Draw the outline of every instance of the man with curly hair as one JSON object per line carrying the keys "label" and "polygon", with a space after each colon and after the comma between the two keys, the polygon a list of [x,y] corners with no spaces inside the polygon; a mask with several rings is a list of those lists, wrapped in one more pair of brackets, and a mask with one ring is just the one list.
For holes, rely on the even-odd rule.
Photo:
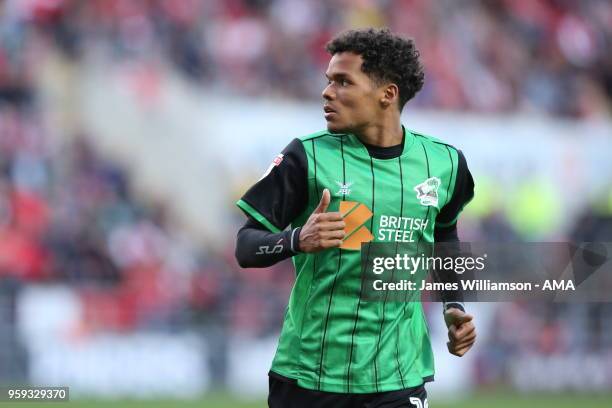
{"label": "man with curly hair", "polygon": [[[425,383],[434,379],[433,356],[421,302],[370,301],[363,296],[362,255],[370,243],[386,242],[408,248],[413,256],[422,251],[425,244],[436,242],[458,242],[456,223],[461,210],[473,197],[473,181],[461,151],[441,141],[405,128],[399,119],[403,107],[424,85],[424,73],[414,41],[395,35],[385,29],[364,29],[344,32],[329,42],[326,47],[331,57],[326,73],[328,83],[322,93],[327,129],[292,141],[274,160],[264,175],[237,203],[249,218],[237,235],[236,256],[241,267],[266,267],[291,256],[296,270],[296,279],[289,301],[277,350],[269,375],[270,388],[268,402],[270,407],[427,407]],[[471,315],[466,314],[459,293],[453,293],[451,298],[444,298],[444,316],[449,332],[448,350],[459,357],[473,346],[476,335]]]}

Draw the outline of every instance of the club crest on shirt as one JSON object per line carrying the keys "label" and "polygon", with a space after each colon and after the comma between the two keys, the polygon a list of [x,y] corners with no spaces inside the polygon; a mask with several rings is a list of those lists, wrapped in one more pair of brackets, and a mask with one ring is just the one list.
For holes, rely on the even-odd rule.
{"label": "club crest on shirt", "polygon": [[420,200],[420,204],[426,206],[438,206],[438,189],[442,181],[437,177],[430,177],[423,182],[414,187],[416,194],[417,198]]}
{"label": "club crest on shirt", "polygon": [[279,166],[283,160],[285,156],[281,153],[274,158],[272,162],[264,173],[259,180],[263,179],[264,178],[268,175],[269,175],[273,168]]}
{"label": "club crest on shirt", "polygon": [[350,187],[355,183],[353,182],[344,183],[337,181],[336,180],[336,184],[340,187],[337,193],[336,191],[336,195],[341,196],[346,196],[350,195],[351,191]]}

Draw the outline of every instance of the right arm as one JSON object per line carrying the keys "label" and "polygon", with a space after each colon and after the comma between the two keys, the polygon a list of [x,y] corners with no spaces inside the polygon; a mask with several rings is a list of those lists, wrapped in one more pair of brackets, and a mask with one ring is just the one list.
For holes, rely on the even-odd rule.
{"label": "right arm", "polygon": [[329,190],[325,189],[320,202],[318,206],[308,219],[304,226],[272,234],[265,226],[250,217],[238,232],[235,255],[240,266],[244,268],[253,267],[267,267],[301,252],[309,253],[340,246],[345,235],[344,229],[345,225],[340,212],[325,212],[330,201],[330,195]]}
{"label": "right arm", "polygon": [[268,267],[294,255],[298,252],[297,242],[299,235],[300,227],[278,233],[271,232],[264,226],[252,218],[248,218],[245,224],[238,232],[235,253],[236,258],[240,266],[244,268],[261,267]]}
{"label": "right arm", "polygon": [[307,165],[306,153],[300,140],[294,139],[275,160],[266,173],[237,203],[247,216],[247,221],[238,232],[235,255],[241,267],[268,267],[299,252],[316,252],[328,248],[341,246],[344,236],[344,222],[339,212],[326,212],[331,198],[329,191],[325,188],[320,202],[302,228],[284,229],[305,210],[308,200]]}

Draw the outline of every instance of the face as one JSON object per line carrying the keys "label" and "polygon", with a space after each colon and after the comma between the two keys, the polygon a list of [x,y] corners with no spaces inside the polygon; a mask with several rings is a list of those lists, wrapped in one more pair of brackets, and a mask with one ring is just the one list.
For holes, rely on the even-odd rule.
{"label": "face", "polygon": [[384,95],[384,87],[379,87],[368,75],[361,71],[361,66],[363,61],[361,56],[350,52],[333,54],[325,74],[328,80],[328,84],[323,92],[325,117],[328,130],[333,133],[355,133],[377,122],[382,113],[381,99]]}

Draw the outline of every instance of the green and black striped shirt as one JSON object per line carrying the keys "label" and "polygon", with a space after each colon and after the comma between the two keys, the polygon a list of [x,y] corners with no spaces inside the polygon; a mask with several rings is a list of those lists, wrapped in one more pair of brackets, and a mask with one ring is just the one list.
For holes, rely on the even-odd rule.
{"label": "green and black striped shirt", "polygon": [[454,147],[433,138],[405,130],[404,140],[397,153],[390,155],[362,143],[355,135],[320,132],[293,140],[274,161],[264,176],[236,203],[246,214],[274,232],[302,226],[319,203],[324,187],[331,191],[331,201],[328,211],[341,211],[345,218],[347,235],[342,246],[313,254],[299,253],[293,257],[296,279],[289,301],[277,350],[272,366],[272,372],[297,381],[299,386],[309,389],[333,392],[364,393],[389,391],[417,386],[434,377],[434,359],[421,303],[366,301],[361,297],[361,244],[368,242],[394,242],[413,247],[416,252],[421,244],[434,242],[434,231],[454,226],[462,209],[473,197],[474,184],[463,154]]}

